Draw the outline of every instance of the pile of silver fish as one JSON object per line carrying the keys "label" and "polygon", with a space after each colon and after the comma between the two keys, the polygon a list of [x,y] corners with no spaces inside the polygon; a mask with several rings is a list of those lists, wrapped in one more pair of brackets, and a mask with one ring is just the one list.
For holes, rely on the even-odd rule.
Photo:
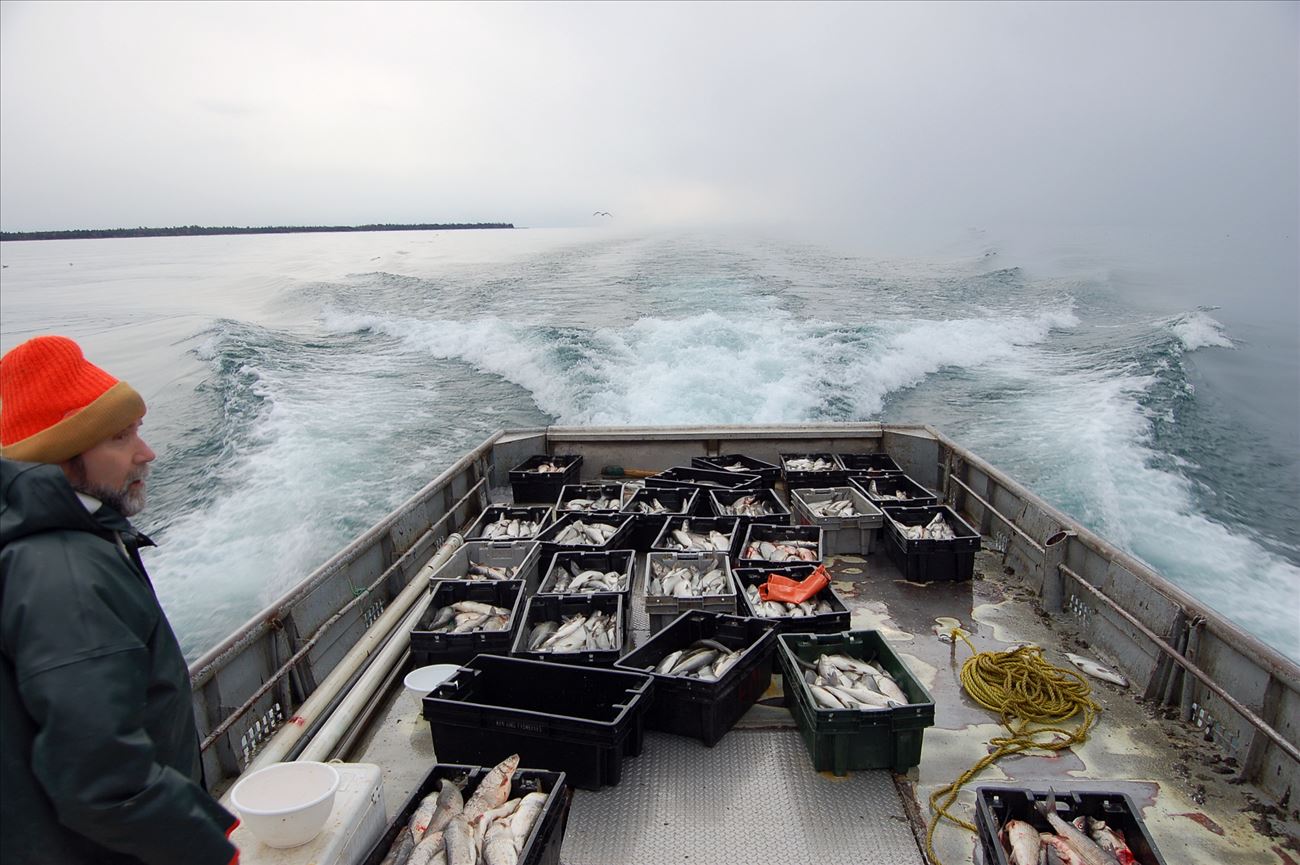
{"label": "pile of silver fish", "polygon": [[382,865],[517,865],[521,853],[545,807],[547,793],[530,792],[520,797],[510,798],[511,778],[518,766],[520,755],[513,755],[488,772],[468,801],[464,801],[462,789],[448,779],[439,779],[439,789],[421,800],[407,825],[399,833]]}
{"label": "pile of silver fish", "polygon": [[1122,832],[1108,827],[1104,821],[1082,816],[1067,822],[1056,814],[1054,792],[1046,802],[1038,802],[1034,805],[1056,832],[1039,832],[1029,823],[1018,820],[1008,820],[999,833],[1012,865],[1116,865],[1132,865],[1137,861]]}
{"label": "pile of silver fish", "polygon": [[944,519],[943,514],[939,513],[925,526],[920,525],[910,526],[899,524],[899,529],[905,538],[913,540],[956,540],[956,534]]}
{"label": "pile of silver fish", "polygon": [[443,607],[434,609],[432,623],[423,630],[434,632],[459,634],[483,631],[500,631],[506,628],[510,615],[510,610],[482,602],[468,601],[459,601]]}
{"label": "pile of silver fish", "polygon": [[561,503],[560,510],[566,511],[618,511],[622,505],[621,492],[619,496],[600,495],[592,498],[574,498]]}
{"label": "pile of silver fish", "polygon": [[725,569],[721,562],[691,563],[679,562],[667,565],[651,558],[650,562],[652,575],[647,586],[647,596],[690,597],[731,594],[731,590]]}
{"label": "pile of silver fish", "polygon": [[755,517],[775,514],[779,511],[762,497],[757,495],[746,495],[737,499],[729,505],[720,505],[723,514]]}
{"label": "pile of silver fish", "polygon": [[535,624],[529,634],[527,651],[555,653],[616,649],[622,645],[622,636],[617,614],[597,610],[588,614],[580,614],[565,618],[562,622],[546,621]]}
{"label": "pile of silver fish", "polygon": [[553,543],[564,545],[590,545],[603,546],[611,539],[618,530],[617,526],[601,523],[586,523],[580,520],[575,520],[567,525],[552,539]]}
{"label": "pile of silver fish", "polygon": [[567,466],[563,464],[550,462],[546,462],[525,471],[541,473],[557,473],[565,471]]}
{"label": "pile of silver fish", "polygon": [[852,517],[862,515],[855,509],[855,504],[851,496],[835,497],[819,502],[805,502],[805,506],[813,515],[821,517]]}
{"label": "pile of silver fish", "polygon": [[697,551],[701,552],[718,551],[727,552],[731,547],[731,537],[712,529],[706,533],[694,532],[690,530],[690,520],[684,522],[683,527],[672,530],[664,538],[665,547],[680,549],[684,551]]}
{"label": "pile of silver fish", "polygon": [[488,566],[476,563],[470,563],[465,579],[470,580],[486,580],[497,581],[515,579],[519,570],[518,566],[505,568]]}
{"label": "pile of silver fish", "polygon": [[737,473],[755,473],[757,471],[739,462],[736,462],[719,468],[722,470]]}
{"label": "pile of silver fish", "polygon": [[658,514],[675,513],[679,512],[671,509],[663,504],[656,498],[652,498],[650,502],[638,501],[629,503],[623,510],[628,513],[649,514]]}
{"label": "pile of silver fish", "polygon": [[615,571],[602,571],[595,569],[582,570],[575,573],[572,569],[562,570],[558,568],[554,570],[555,579],[546,592],[560,594],[610,592],[619,592],[626,591],[630,582],[628,574]]}
{"label": "pile of silver fish", "polygon": [[815,664],[799,661],[805,668],[804,677],[818,706],[828,709],[853,709],[868,711],[906,705],[909,701],[895,679],[876,662],[866,662],[846,655],[825,653],[819,656]]}
{"label": "pile of silver fish", "polygon": [[834,612],[833,608],[826,598],[814,599],[797,604],[784,602],[761,600],[757,585],[750,585],[746,587],[745,592],[756,615],[762,618],[794,618],[811,616]]}
{"label": "pile of silver fish", "polygon": [[521,539],[534,537],[543,526],[543,521],[524,520],[503,516],[494,522],[485,525],[482,529],[479,536],[485,539],[494,540]]}
{"label": "pile of silver fish", "polygon": [[906,501],[912,498],[903,488],[890,493],[883,493],[879,491],[875,479],[868,484],[868,492],[871,497],[879,499],[886,499],[900,501]]}
{"label": "pile of silver fish", "polygon": [[647,670],[666,675],[696,678],[705,681],[714,681],[718,679],[739,660],[743,652],[732,649],[716,641],[709,639],[703,639],[695,642],[685,649],[672,651],[666,655],[655,665],[646,667]]}
{"label": "pile of silver fish", "polygon": [[741,558],[771,562],[800,561],[812,562],[819,561],[818,550],[818,543],[814,541],[792,540],[783,540],[779,542],[759,541],[750,544],[743,552]]}
{"label": "pile of silver fish", "polygon": [[830,461],[820,458],[795,458],[785,460],[785,464],[787,471],[821,472],[836,470],[838,467],[834,461]]}

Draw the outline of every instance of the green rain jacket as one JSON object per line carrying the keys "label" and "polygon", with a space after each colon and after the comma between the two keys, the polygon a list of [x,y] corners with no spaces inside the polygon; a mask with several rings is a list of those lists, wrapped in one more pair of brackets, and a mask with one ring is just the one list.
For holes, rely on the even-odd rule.
{"label": "green rain jacket", "polygon": [[184,657],[139,558],[138,547],[152,544],[108,505],[89,513],[57,467],[0,459],[0,816],[0,861],[7,865],[55,865],[150,863],[154,865],[227,865],[238,855],[228,836],[237,820],[205,791],[189,679]]}

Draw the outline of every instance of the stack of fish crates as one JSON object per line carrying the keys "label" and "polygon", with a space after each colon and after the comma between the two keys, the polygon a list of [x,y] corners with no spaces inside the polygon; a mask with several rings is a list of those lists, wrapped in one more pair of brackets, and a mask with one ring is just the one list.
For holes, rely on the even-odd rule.
{"label": "stack of fish crates", "polygon": [[[701,494],[698,489],[691,487],[648,487],[638,490],[623,506],[620,511],[632,518],[632,528],[626,544],[637,551],[647,551],[662,531],[664,526],[670,518],[690,515],[695,512]],[[645,513],[643,509],[661,507],[667,509],[658,513]]]}
{"label": "stack of fish crates", "polygon": [[[571,791],[564,772],[519,768],[512,774],[507,800],[519,798],[531,793],[541,793],[546,797],[541,810],[517,854],[517,865],[558,865],[571,802]],[[382,865],[402,833],[409,833],[412,818],[425,797],[438,792],[442,779],[455,784],[461,791],[463,801],[468,802],[492,768],[488,767],[437,763],[429,772],[407,799],[378,841],[360,865]]]}
{"label": "stack of fish crates", "polygon": [[[530,545],[553,521],[553,509],[551,505],[519,506],[497,504],[488,506],[463,534],[466,543],[504,542],[523,547]],[[517,522],[519,534],[503,536],[492,535],[493,527],[507,526]]]}
{"label": "stack of fish crates", "polygon": [[593,483],[591,484],[572,484],[563,486],[556,501],[555,510],[556,517],[571,512],[602,513],[611,513],[619,511],[622,505],[623,485],[618,483]]}
{"label": "stack of fish crates", "polygon": [[[1040,790],[1003,786],[981,786],[976,789],[975,818],[984,865],[1014,865],[1010,849],[1000,834],[1010,821],[1025,823],[1036,847],[1042,844],[1042,834],[1058,835],[1062,825],[1083,817],[1086,836],[1089,828],[1104,839],[1109,845],[1123,844],[1128,853],[1114,856],[1115,860],[1136,865],[1167,865],[1140,815],[1140,811],[1129,796],[1121,792]],[[1049,821],[1043,811],[1054,814],[1060,823]]]}
{"label": "stack of fish crates", "polygon": [[742,454],[726,454],[712,457],[695,457],[691,459],[691,467],[720,471],[728,471],[739,474],[758,475],[760,488],[773,489],[781,476],[780,466]]}
{"label": "stack of fish crates", "polygon": [[[866,555],[871,553],[884,520],[883,512],[853,486],[826,488],[799,488],[791,491],[791,502],[799,524],[819,526],[823,531],[824,549],[825,555]],[[841,500],[850,500],[853,516],[820,516],[814,511],[815,506]]]}
{"label": "stack of fish crates", "polygon": [[[733,579],[730,558],[725,552],[652,551],[647,555],[644,575],[645,597],[645,608],[649,621],[650,634],[656,634],[684,612],[703,611],[735,615],[737,608],[737,596]],[[718,594],[677,596],[651,593],[650,588],[657,566],[670,569],[679,565],[694,568],[702,574],[720,568],[723,572],[723,592]]]}
{"label": "stack of fish crates", "polygon": [[[570,512],[562,516],[545,529],[537,538],[541,546],[541,555],[544,563],[557,553],[569,551],[594,552],[626,548],[625,541],[632,530],[632,521],[629,515],[618,513],[574,513]],[[589,537],[571,542],[561,542],[557,539],[563,534],[566,528],[580,521],[586,526],[598,524],[613,529],[613,533],[602,543],[597,543]]]}
{"label": "stack of fish crates", "polygon": [[[636,567],[636,551],[629,549],[593,552],[560,552],[553,555],[537,589],[537,593],[554,595],[617,594],[623,597],[625,609],[630,602]],[[619,573],[623,588],[611,591],[603,588],[572,590],[558,588],[566,577],[572,577],[584,571],[598,571],[604,574]]]}
{"label": "stack of fish crates", "polygon": [[[777,635],[778,662],[783,678],[786,702],[798,726],[815,769],[843,775],[852,770],[883,769],[904,772],[919,764],[925,728],[933,725],[935,705],[931,695],[877,631],[852,631],[838,634],[812,634],[790,633]],[[908,704],[896,707],[864,709],[826,709],[817,702],[804,675],[807,665],[814,665],[822,654],[841,654],[860,661],[878,663],[897,683],[908,699]]]}
{"label": "stack of fish crates", "polygon": [[[761,568],[794,564],[819,563],[824,561],[825,554],[822,528],[815,526],[784,526],[756,523],[749,527],[739,548],[736,567],[747,568]],[[768,543],[779,546],[790,542],[810,550],[814,558],[808,559],[764,559],[759,543]]]}
{"label": "stack of fish crates", "polygon": [[[614,593],[599,593],[587,595],[556,595],[538,594],[527,600],[510,654],[517,657],[541,661],[602,667],[612,666],[625,652],[630,633],[623,595]],[[614,633],[612,645],[602,647],[588,643],[584,647],[565,651],[554,651],[533,645],[533,629],[541,623],[552,622],[557,625],[557,633],[567,624],[576,625],[577,616],[589,622],[594,615],[613,619]]]}
{"label": "stack of fish crates", "polygon": [[883,510],[893,506],[912,506],[933,505],[938,503],[938,496],[907,476],[900,474],[886,477],[869,479],[859,477],[848,482],[854,486],[874,504]]}
{"label": "stack of fish crates", "polygon": [[[755,490],[727,491],[715,490],[709,492],[708,497],[711,511],[714,515],[734,517],[738,520],[738,531],[742,538],[751,524],[759,523],[777,525],[789,525],[794,521],[790,509],[772,489],[759,489]],[[762,510],[768,513],[756,514],[743,514],[738,512],[738,507],[747,507],[753,510]]]}
{"label": "stack of fish crates", "polygon": [[529,592],[537,588],[540,557],[540,545],[534,542],[523,545],[508,541],[481,541],[463,544],[440,566],[430,573],[429,580],[433,582],[445,580],[468,581],[501,581],[495,574],[500,572],[505,574],[505,580],[521,581]]}
{"label": "stack of fish crates", "polygon": [[[416,667],[444,663],[462,663],[481,653],[509,655],[524,606],[525,587],[522,581],[461,581],[441,580],[434,583],[429,606],[410,633],[410,651]],[[498,630],[479,630],[457,633],[431,629],[440,610],[458,602],[471,602],[506,609],[509,613],[505,627]]]}
{"label": "stack of fish crates", "polygon": [[[749,618],[699,611],[682,614],[643,645],[618,661],[617,668],[638,673],[648,673],[655,678],[655,699],[646,720],[648,728],[698,739],[711,748],[724,736],[767,689],[771,680],[775,633],[769,623]],[[723,648],[739,653],[739,658],[716,678],[700,678],[656,670],[677,653],[680,658],[693,647],[706,651]],[[699,641],[707,641],[714,646],[702,645]]]}
{"label": "stack of fish crates", "polygon": [[686,467],[673,467],[645,479],[647,487],[674,487],[687,486],[706,491],[713,489],[757,489],[761,483],[758,475],[728,472],[729,471]]}
{"label": "stack of fish crates", "polygon": [[[514,503],[555,503],[562,486],[578,483],[583,459],[582,455],[551,455],[539,454],[531,457],[508,472]],[[539,470],[547,467],[558,469],[554,471]]]}
{"label": "stack of fish crates", "polygon": [[[845,471],[834,453],[784,453],[780,455],[782,474],[788,491],[800,487],[810,487],[823,488],[844,485],[847,481]],[[802,460],[828,467],[815,469],[801,468]]]}
{"label": "stack of fish crates", "polygon": [[[885,545],[891,560],[909,582],[963,581],[973,577],[975,553],[980,549],[981,539],[979,534],[947,506],[932,505],[919,507],[889,507],[885,508],[886,524]],[[951,539],[913,539],[906,536],[906,527],[923,527],[941,515],[956,536]]]}
{"label": "stack of fish crates", "polygon": [[434,751],[440,759],[463,764],[492,765],[506,754],[519,753],[521,766],[543,766],[566,773],[569,783],[580,789],[595,790],[620,783],[624,757],[637,757],[643,747],[644,717],[654,697],[654,677],[643,673],[483,654],[473,658],[423,699],[423,715],[429,722]]}
{"label": "stack of fish crates", "polygon": [[733,575],[737,586],[741,614],[770,621],[776,633],[838,633],[848,630],[851,625],[851,613],[834,589],[833,584],[829,584],[808,602],[814,606],[823,601],[830,607],[830,612],[775,617],[766,614],[755,606],[748,590],[750,586],[759,587],[774,575],[800,581],[809,577],[818,567],[815,563],[774,568],[734,568]]}

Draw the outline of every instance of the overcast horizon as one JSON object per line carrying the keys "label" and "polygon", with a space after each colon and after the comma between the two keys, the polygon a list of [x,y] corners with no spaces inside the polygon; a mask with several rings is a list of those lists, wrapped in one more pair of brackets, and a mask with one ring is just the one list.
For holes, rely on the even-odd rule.
{"label": "overcast horizon", "polygon": [[1300,142],[1296,3],[1175,4],[741,4],[37,3],[6,0],[0,14],[0,230],[29,231],[184,225],[354,225],[370,223],[507,222],[534,228],[599,224],[592,211],[610,211],[620,226],[844,223],[932,230],[971,225],[1186,227],[1189,232],[1247,231],[1295,238]]}

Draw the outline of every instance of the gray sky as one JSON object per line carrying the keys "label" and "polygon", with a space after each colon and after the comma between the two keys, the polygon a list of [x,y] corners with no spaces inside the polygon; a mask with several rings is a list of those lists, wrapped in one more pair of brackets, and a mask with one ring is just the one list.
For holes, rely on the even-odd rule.
{"label": "gray sky", "polygon": [[13,230],[188,224],[239,225],[501,220],[531,226],[590,225],[592,210],[610,210],[623,225],[828,217],[866,225],[894,222],[1135,224],[1204,221],[1295,233],[1300,153],[1296,3],[899,4],[731,3],[86,3],[0,2],[0,227]]}

